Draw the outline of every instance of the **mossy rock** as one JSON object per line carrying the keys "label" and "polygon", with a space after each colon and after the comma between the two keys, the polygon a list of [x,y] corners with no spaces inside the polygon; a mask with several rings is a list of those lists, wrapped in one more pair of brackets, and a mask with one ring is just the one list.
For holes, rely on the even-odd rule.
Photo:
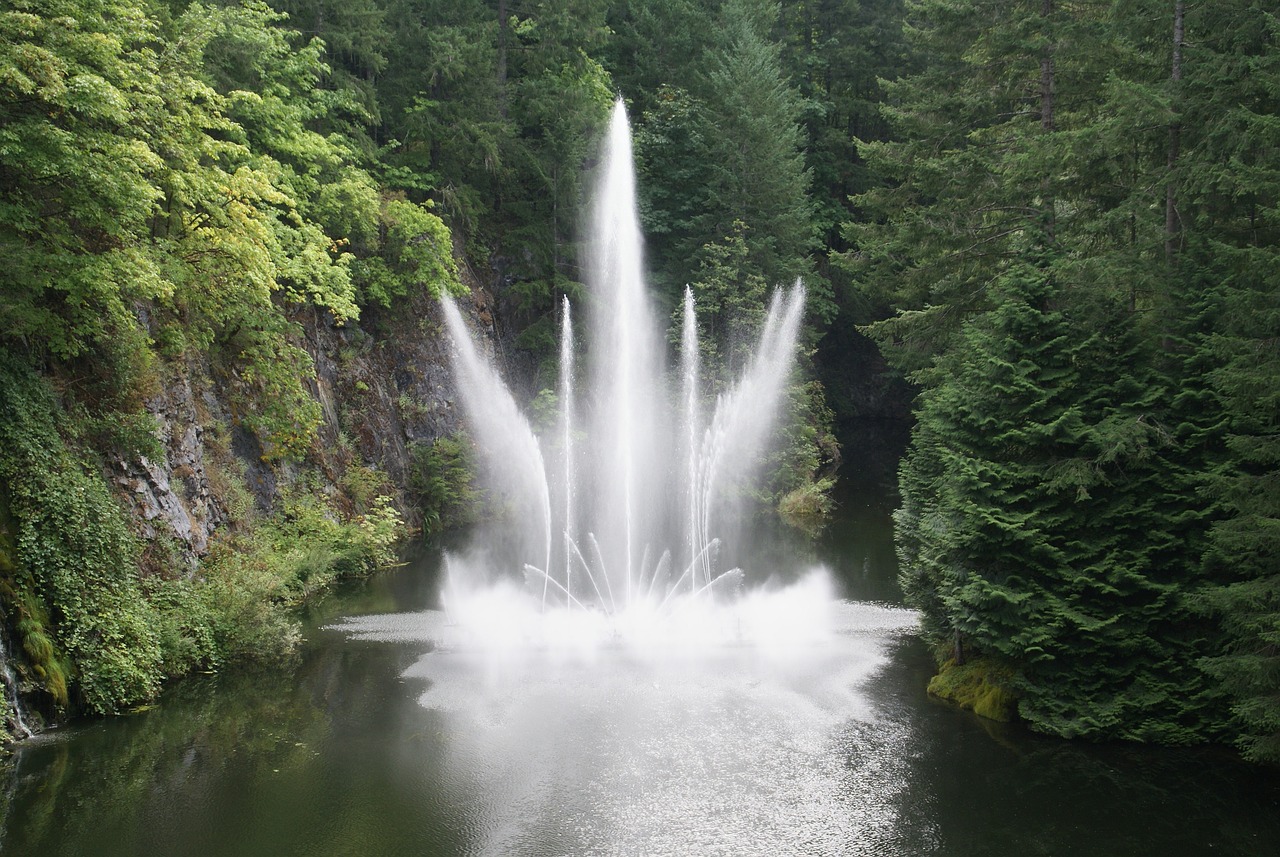
{"label": "mossy rock", "polygon": [[1009,722],[1016,718],[1017,696],[1009,689],[1013,676],[1012,670],[985,658],[977,658],[958,665],[954,659],[946,661],[928,685],[928,693],[986,718],[1001,722]]}

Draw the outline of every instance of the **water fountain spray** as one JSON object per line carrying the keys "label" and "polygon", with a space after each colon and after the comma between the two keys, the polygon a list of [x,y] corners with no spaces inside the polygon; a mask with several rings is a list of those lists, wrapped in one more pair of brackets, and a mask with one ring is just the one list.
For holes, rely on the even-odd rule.
{"label": "water fountain spray", "polygon": [[[491,360],[483,357],[452,300],[443,298],[456,372],[469,425],[494,491],[507,512],[496,533],[479,532],[481,544],[510,543],[517,555],[501,559],[511,572],[522,570],[540,613],[549,616],[585,614],[608,617],[611,633],[620,634],[643,619],[667,620],[698,605],[729,601],[744,578],[740,569],[718,570],[719,531],[730,524],[742,491],[752,483],[776,423],[794,362],[804,302],[802,283],[774,293],[757,344],[740,377],[708,407],[704,404],[694,292],[686,287],[682,312],[679,375],[672,384],[663,366],[663,339],[645,288],[630,132],[621,99],[614,108],[605,144],[589,242],[586,383],[579,388],[575,371],[574,311],[566,296],[562,305],[557,430],[539,439]],[[451,559],[450,599],[467,590],[492,584],[494,569],[474,570],[475,562]]]}

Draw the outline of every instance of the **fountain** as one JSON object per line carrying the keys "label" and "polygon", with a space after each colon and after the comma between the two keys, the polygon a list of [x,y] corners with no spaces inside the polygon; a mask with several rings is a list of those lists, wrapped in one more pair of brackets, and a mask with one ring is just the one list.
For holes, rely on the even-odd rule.
{"label": "fountain", "polygon": [[[589,267],[589,361],[582,389],[575,368],[575,309],[565,297],[562,308],[557,427],[539,437],[495,368],[475,344],[457,307],[446,296],[443,307],[464,407],[491,495],[507,512],[496,526],[481,530],[471,554],[447,556],[448,579],[442,599],[451,624],[466,645],[493,648],[537,646],[591,648],[603,641],[619,641],[645,648],[695,649],[711,642],[755,641],[778,637],[776,625],[789,611],[759,609],[757,593],[745,593],[743,570],[718,568],[723,534],[734,526],[742,491],[751,484],[775,426],[794,359],[804,302],[803,284],[775,292],[754,351],[740,377],[708,407],[703,402],[694,294],[685,288],[679,370],[672,381],[664,368],[662,336],[645,291],[630,133],[621,98],[614,107],[607,136],[594,215]],[[823,586],[806,585],[816,602],[793,619],[811,632],[819,629],[828,594]]]}

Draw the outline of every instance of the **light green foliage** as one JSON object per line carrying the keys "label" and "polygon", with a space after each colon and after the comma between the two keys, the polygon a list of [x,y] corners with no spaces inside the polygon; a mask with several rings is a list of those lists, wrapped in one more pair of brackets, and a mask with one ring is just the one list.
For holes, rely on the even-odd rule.
{"label": "light green foliage", "polygon": [[549,388],[542,388],[529,404],[529,412],[532,425],[540,433],[545,432],[557,425],[561,418],[560,409],[560,401],[556,391]]}
{"label": "light green foliage", "polygon": [[839,444],[834,433],[834,416],[827,404],[824,388],[815,380],[802,383],[796,379],[786,389],[782,424],[778,430],[775,450],[766,463],[768,474],[767,491],[776,501],[778,512],[784,522],[814,536],[825,526],[834,508],[831,492],[835,484],[835,472],[841,460]]}
{"label": "light green foliage", "polygon": [[277,517],[245,520],[235,532],[219,535],[194,580],[148,579],[145,584],[148,601],[154,606],[166,675],[180,675],[195,669],[209,669],[240,662],[270,662],[293,653],[301,637],[292,608],[330,586],[335,580],[366,575],[397,561],[397,544],[404,531],[402,518],[387,495],[372,497],[365,511],[343,518],[320,495],[301,487],[289,495]]}
{"label": "light green foliage", "polygon": [[233,388],[232,402],[238,406],[238,418],[256,433],[262,444],[264,460],[301,459],[309,449],[322,418],[319,404],[300,380],[314,375],[314,365],[310,355],[291,342],[284,332],[297,329],[281,320],[271,319],[271,327],[266,330],[251,329],[241,330],[231,341],[237,360],[242,366],[237,373],[240,383]]}
{"label": "light green foliage", "polygon": [[[355,513],[360,514],[372,509],[379,498],[389,495],[394,489],[386,473],[374,467],[350,463],[338,483],[344,496],[350,501]],[[342,437],[338,442],[348,449],[349,441]]]}
{"label": "light green foliage", "polygon": [[778,514],[782,521],[812,537],[819,535],[829,520],[835,506],[831,493],[835,486],[835,478],[827,477],[803,484],[785,493],[778,501]]}
{"label": "light green foliage", "polygon": [[409,293],[424,290],[436,299],[445,292],[457,296],[465,293],[452,252],[451,234],[445,224],[426,207],[399,198],[385,202],[379,222],[385,235],[382,241],[382,255],[362,260],[357,265],[362,303],[377,303],[389,310],[395,301],[406,297]]}
{"label": "light green foliage", "polygon": [[387,11],[389,4],[381,0],[274,0],[273,7],[287,14],[287,26],[317,38],[323,43],[326,69],[319,81],[319,96],[325,102],[325,114],[311,126],[326,136],[338,136],[351,148],[359,161],[372,160],[377,154],[377,143],[374,138],[381,114],[375,83],[388,69],[387,53],[391,35]]}
{"label": "light green foliage", "polygon": [[194,3],[163,23],[130,6],[85,0],[78,2],[35,2],[3,13],[4,53],[0,58],[0,85],[6,88],[0,153],[6,174],[0,256],[11,279],[0,304],[6,341],[65,360],[82,355],[108,363],[103,374],[125,389],[146,368],[152,345],[134,315],[139,302],[150,301],[157,340],[172,357],[189,348],[212,349],[225,363],[238,405],[273,457],[302,455],[310,443],[319,412],[301,379],[312,374],[308,358],[293,343],[299,331],[283,314],[301,305],[322,308],[339,324],[358,316],[349,247],[368,253],[378,251],[379,197],[371,178],[354,163],[355,147],[339,134],[316,130],[337,107],[331,92],[319,87],[328,72],[320,42],[305,43],[278,25],[282,17],[260,2],[218,7]]}
{"label": "light green foliage", "polygon": [[365,564],[366,568],[380,568],[392,565],[398,557],[395,546],[404,533],[404,521],[399,511],[393,504],[392,498],[383,494],[375,498],[371,508],[355,520],[361,535],[359,542],[366,554]]}
{"label": "light green foliage", "polygon": [[136,116],[156,96],[152,25],[141,10],[127,3],[36,0],[8,6],[0,13],[0,166],[6,178],[0,189],[0,262],[8,278],[0,302],[0,334],[9,342],[37,344],[64,358],[84,353],[95,344],[129,332],[136,326],[128,302],[159,296],[167,289],[154,261],[134,237],[144,229],[160,193],[151,180],[162,159],[135,126]]}
{"label": "light green foliage", "polygon": [[940,666],[939,671],[929,682],[928,691],[931,695],[946,700],[986,718],[1007,723],[1017,717],[1017,698],[1010,688],[1015,678],[1012,671],[988,659],[979,658],[959,664],[954,660],[947,660]]}
{"label": "light green foliage", "polygon": [[12,714],[12,710],[7,695],[0,698],[0,755],[8,754],[5,748],[12,742],[13,737],[9,730],[9,725]]}

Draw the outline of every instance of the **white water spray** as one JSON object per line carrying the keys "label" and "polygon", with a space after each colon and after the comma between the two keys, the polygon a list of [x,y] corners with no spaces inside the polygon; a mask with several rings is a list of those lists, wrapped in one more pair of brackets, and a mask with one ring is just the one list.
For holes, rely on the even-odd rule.
{"label": "white water spray", "polygon": [[[695,301],[691,288],[684,293],[679,378],[668,379],[662,364],[662,338],[645,291],[630,138],[625,111],[619,100],[609,126],[590,242],[587,385],[576,388],[573,315],[567,297],[562,306],[558,429],[544,438],[559,454],[547,456],[492,362],[481,358],[454,303],[445,298],[445,317],[455,345],[454,362],[471,431],[498,493],[515,511],[498,524],[499,532],[481,532],[481,544],[515,543],[516,554],[503,558],[499,574],[523,571],[536,613],[514,621],[508,596],[493,600],[493,567],[454,556],[450,561],[449,605],[458,627],[476,630],[468,643],[484,645],[516,634],[527,646],[565,637],[567,626],[631,640],[701,640],[713,628],[731,637],[742,634],[742,569],[719,570],[720,534],[731,526],[743,494],[754,482],[777,420],[794,360],[804,303],[802,284],[774,294],[755,349],[740,378],[704,413]],[[505,631],[493,639],[476,618],[485,611],[463,603],[469,592],[486,604],[500,603]]]}

